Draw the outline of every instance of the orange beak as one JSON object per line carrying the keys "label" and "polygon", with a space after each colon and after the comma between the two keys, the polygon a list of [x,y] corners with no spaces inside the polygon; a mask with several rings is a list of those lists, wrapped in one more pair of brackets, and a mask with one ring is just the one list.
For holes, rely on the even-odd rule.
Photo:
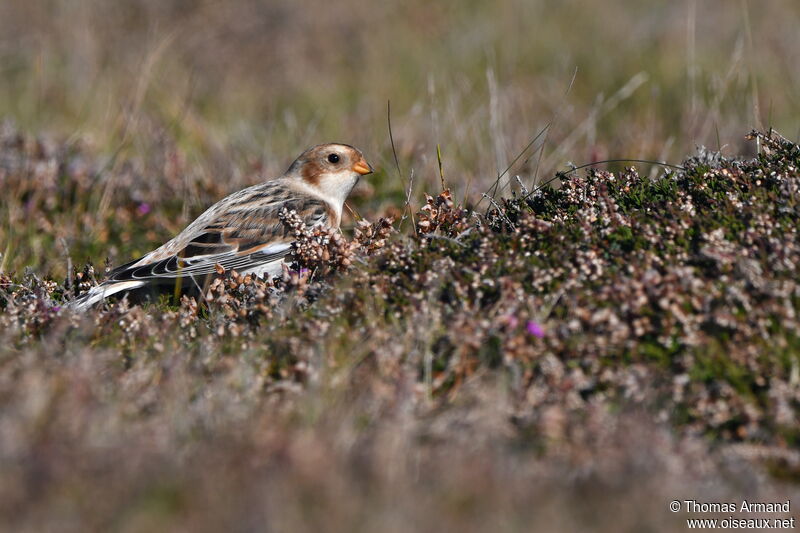
{"label": "orange beak", "polygon": [[359,161],[355,163],[351,169],[361,175],[371,174],[374,171],[370,164],[362,157]]}

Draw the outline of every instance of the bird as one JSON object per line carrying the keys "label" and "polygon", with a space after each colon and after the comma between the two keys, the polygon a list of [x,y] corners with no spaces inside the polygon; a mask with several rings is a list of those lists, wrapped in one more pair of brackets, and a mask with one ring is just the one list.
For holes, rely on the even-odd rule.
{"label": "bird", "polygon": [[233,193],[211,206],[175,237],[142,257],[112,270],[106,280],[70,302],[67,307],[80,311],[88,309],[109,297],[151,295],[175,290],[200,291],[203,284],[217,273],[220,266],[226,271],[235,270],[243,275],[250,274],[261,277],[281,275],[285,258],[292,250],[293,235],[279,217],[282,210],[295,211],[308,227],[320,226],[339,229],[344,202],[361,177],[375,171],[360,150],[348,144],[328,143],[314,146],[304,151],[289,167],[283,175]]}

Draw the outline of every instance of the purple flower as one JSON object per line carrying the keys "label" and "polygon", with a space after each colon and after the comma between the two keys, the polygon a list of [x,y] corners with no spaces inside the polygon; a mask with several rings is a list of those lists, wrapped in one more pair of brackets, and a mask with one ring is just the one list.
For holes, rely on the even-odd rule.
{"label": "purple flower", "polygon": [[55,312],[59,312],[61,309],[61,307],[59,306],[53,306],[51,309],[51,311]]}
{"label": "purple flower", "polygon": [[139,215],[144,215],[148,214],[151,210],[151,206],[148,203],[144,202],[142,204],[141,202],[137,208],[137,211]]}
{"label": "purple flower", "polygon": [[528,321],[526,325],[527,332],[535,337],[540,338],[544,337],[545,332],[542,326],[538,323],[534,321]]}

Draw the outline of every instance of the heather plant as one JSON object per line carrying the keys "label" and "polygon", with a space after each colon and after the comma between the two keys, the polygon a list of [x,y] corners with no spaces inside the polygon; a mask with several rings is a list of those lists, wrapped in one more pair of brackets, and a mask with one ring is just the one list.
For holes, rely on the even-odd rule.
{"label": "heather plant", "polygon": [[[634,438],[675,458],[654,469],[677,486],[699,486],[690,465],[703,460],[705,472],[720,476],[732,452],[756,472],[770,472],[771,479],[796,479],[800,463],[797,451],[800,245],[797,231],[800,148],[775,133],[754,132],[748,137],[760,146],[757,157],[730,158],[705,149],[652,179],[631,167],[614,172],[595,168],[558,173],[549,184],[490,199],[482,210],[460,205],[448,190],[429,196],[403,232],[392,219],[359,220],[350,234],[305,226],[294,212],[280,215],[296,241],[282,276],[270,281],[222,269],[203,295],[138,306],[119,299],[78,314],[63,305],[103,279],[103,273],[88,264],[57,280],[31,271],[0,276],[0,322],[3,344],[6,436],[0,443],[5,457],[28,457],[30,466],[15,470],[5,461],[2,490],[18,505],[51,511],[57,497],[53,492],[34,499],[12,486],[39,466],[58,488],[77,482],[76,507],[86,505],[88,471],[113,457],[93,450],[93,441],[122,444],[136,427],[160,429],[163,446],[135,438],[137,460],[153,468],[167,465],[173,479],[190,480],[190,465],[172,464],[166,450],[180,450],[200,459],[237,453],[214,441],[238,435],[233,449],[257,449],[269,440],[268,465],[279,451],[266,428],[276,424],[300,447],[302,427],[318,427],[314,447],[325,442],[327,424],[345,420],[345,428],[326,434],[344,446],[352,423],[366,439],[400,439],[428,461],[440,461],[436,441],[453,446],[455,462],[475,460],[461,439],[478,439],[481,456],[499,460],[495,446],[519,448],[514,460],[556,476],[572,470],[559,462],[579,461],[593,440],[611,443],[640,416],[649,420]],[[62,211],[34,192],[55,181],[67,192],[85,187],[86,174],[74,172],[76,158],[92,166],[90,153],[57,145],[31,152],[31,139],[3,144],[5,186],[22,190],[39,228],[68,221]],[[639,454],[626,442],[623,456],[611,455],[618,443],[591,453],[602,484],[642,474]],[[358,443],[353,452],[367,454],[370,474],[381,477],[377,502],[391,501],[390,483],[411,483],[406,464],[397,475],[385,470],[399,454]],[[52,414],[39,414],[48,433],[88,460],[88,468],[55,469],[68,448],[42,449],[44,436],[27,431],[32,421],[27,401],[51,406]],[[202,475],[194,488],[179,480],[165,502],[177,497],[192,518],[210,513],[224,521],[234,520],[216,506],[202,511],[196,504],[211,487]],[[304,474],[331,484],[338,474],[320,470],[314,458],[302,458],[280,478],[287,490],[300,490]],[[137,484],[153,490],[166,479],[147,470],[118,473],[125,486],[107,510],[122,509]],[[114,196],[121,213],[143,213],[136,188]],[[261,478],[234,466],[228,487],[261,487]],[[464,473],[456,466],[428,483],[461,483]],[[489,470],[511,484],[522,483],[529,473],[503,474],[490,464]],[[365,481],[352,470],[345,491],[359,491]],[[9,381],[14,372],[36,383],[25,389]],[[244,423],[264,409],[274,413],[252,427]],[[65,424],[68,420],[97,426],[84,434]],[[326,490],[314,493],[328,506],[340,500]],[[680,450],[665,452],[665,427]],[[769,480],[753,489],[764,495],[775,489]],[[336,455],[336,469],[346,469],[347,455]],[[178,523],[180,515],[167,511],[165,523]],[[484,396],[499,386],[501,399]],[[185,447],[208,439],[199,451]],[[354,515],[346,514],[338,525],[349,524]],[[401,432],[394,423],[413,424]],[[110,515],[96,512],[101,524]]]}
{"label": "heather plant", "polygon": [[[512,377],[526,423],[537,424],[544,405],[555,404],[577,409],[598,401],[611,405],[639,402],[686,430],[711,435],[716,439],[790,445],[796,441],[796,396],[792,382],[798,363],[797,284],[800,255],[796,226],[798,147],[775,134],[752,133],[762,152],[756,159],[729,159],[705,150],[653,180],[630,168],[615,173],[596,169],[559,175],[560,183],[496,201],[483,215],[456,205],[448,190],[428,199],[417,215],[414,235],[392,234],[392,221],[358,222],[352,242],[338,232],[308,227],[291,211],[281,216],[297,240],[284,276],[273,282],[218,269],[220,276],[198,300],[182,300],[178,313],[156,306],[141,316],[159,315],[179,331],[189,323],[209,329],[223,345],[230,335],[288,340],[311,324],[320,334],[343,324],[374,331],[423,316],[427,355],[420,360],[406,353],[398,363],[413,365],[433,396],[447,397],[479,369],[501,369]],[[17,280],[4,276],[4,324],[17,343],[37,342],[53,321],[73,320],[60,304],[97,282],[89,265],[64,285],[29,274]],[[291,340],[293,348],[280,356],[291,365],[325,341],[312,335]],[[129,312],[123,301],[96,311],[99,320]],[[145,350],[160,336],[144,328],[138,347]],[[93,336],[101,344],[108,331],[102,327]],[[274,353],[267,349],[259,358],[272,364]]]}

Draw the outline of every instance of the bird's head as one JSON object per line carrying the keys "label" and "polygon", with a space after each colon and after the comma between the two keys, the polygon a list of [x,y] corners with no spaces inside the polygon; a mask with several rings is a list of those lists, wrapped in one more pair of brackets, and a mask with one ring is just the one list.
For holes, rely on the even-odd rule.
{"label": "bird's head", "polygon": [[307,185],[316,189],[332,202],[336,202],[340,208],[360,177],[373,172],[373,168],[365,159],[361,151],[349,145],[334,143],[316,145],[302,153],[292,164],[287,172],[287,176],[303,180]]}

